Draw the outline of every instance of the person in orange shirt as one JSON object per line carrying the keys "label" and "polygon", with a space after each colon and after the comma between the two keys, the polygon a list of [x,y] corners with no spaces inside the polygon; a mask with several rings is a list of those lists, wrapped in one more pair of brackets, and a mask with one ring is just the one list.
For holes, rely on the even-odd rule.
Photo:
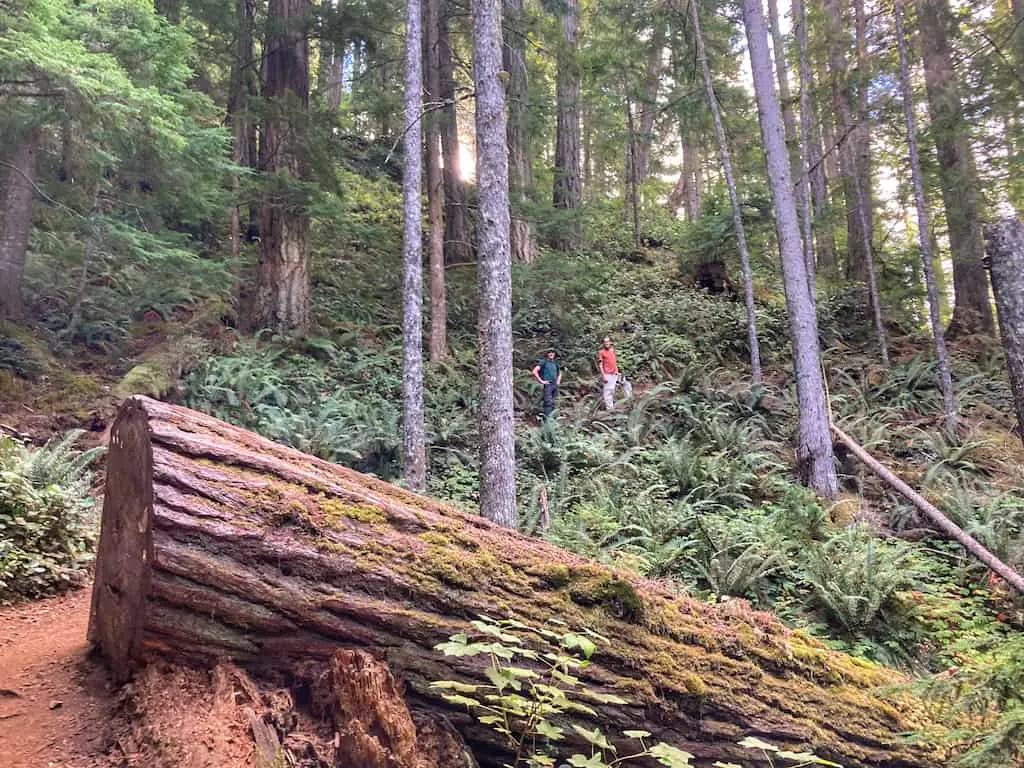
{"label": "person in orange shirt", "polygon": [[614,392],[620,376],[615,350],[610,337],[605,337],[597,356],[598,366],[604,381],[603,392],[604,403],[607,410],[614,410]]}

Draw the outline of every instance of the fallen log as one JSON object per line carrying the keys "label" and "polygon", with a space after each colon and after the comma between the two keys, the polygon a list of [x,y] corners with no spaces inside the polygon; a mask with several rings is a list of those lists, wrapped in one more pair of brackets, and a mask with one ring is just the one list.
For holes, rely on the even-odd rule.
{"label": "fallen log", "polygon": [[592,688],[630,700],[630,706],[597,705],[600,724],[608,735],[624,729],[645,729],[707,763],[719,760],[761,765],[735,742],[752,735],[794,751],[809,750],[850,767],[920,768],[942,764],[936,747],[906,744],[901,735],[927,724],[918,701],[879,689],[902,679],[896,673],[830,651],[822,644],[735,600],[720,609],[679,595],[665,586],[587,560],[367,476],[305,455],[194,411],[135,396],[124,403],[112,428],[89,634],[120,680],[153,658],[209,667],[226,656],[258,676],[297,680],[310,663],[328,663],[338,649],[366,649],[385,661],[406,686],[406,699],[414,709],[445,710],[483,766],[501,764],[493,733],[438,697],[431,681],[483,679],[480,660],[442,656],[432,649],[481,614],[516,618],[536,626],[555,618],[577,628],[588,627],[614,640],[599,650],[585,676]]}

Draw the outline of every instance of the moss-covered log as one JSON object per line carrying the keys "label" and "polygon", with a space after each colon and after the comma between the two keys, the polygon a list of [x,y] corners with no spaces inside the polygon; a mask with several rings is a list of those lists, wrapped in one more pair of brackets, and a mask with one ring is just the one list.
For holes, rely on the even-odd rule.
{"label": "moss-covered log", "polygon": [[[121,679],[154,656],[204,666],[227,655],[257,674],[290,676],[311,660],[328,659],[338,648],[365,648],[383,657],[407,684],[410,704],[447,707],[428,687],[430,680],[480,677],[477,660],[442,657],[431,649],[478,615],[513,616],[537,625],[553,618],[612,637],[612,646],[600,649],[587,673],[593,686],[635,702],[631,706],[605,707],[600,713],[604,729],[643,728],[705,760],[751,761],[734,743],[749,734],[797,751],[808,749],[848,766],[924,767],[942,762],[932,748],[906,745],[900,735],[922,724],[914,700],[879,690],[900,680],[896,674],[827,650],[822,644],[744,606],[716,608],[679,595],[663,585],[605,567],[377,480],[294,451],[199,413],[136,396],[124,404],[112,429],[90,634]],[[454,709],[450,715],[484,764],[494,755],[488,734]]]}

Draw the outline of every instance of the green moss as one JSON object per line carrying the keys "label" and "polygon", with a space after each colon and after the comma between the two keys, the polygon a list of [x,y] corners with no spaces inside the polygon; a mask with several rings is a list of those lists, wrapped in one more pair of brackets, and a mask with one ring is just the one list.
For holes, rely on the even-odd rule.
{"label": "green moss", "polygon": [[427,531],[419,535],[419,538],[424,541],[437,547],[448,547],[452,545],[452,543],[449,538],[445,535],[436,531]]}
{"label": "green moss", "polygon": [[321,497],[317,499],[317,504],[324,517],[325,521],[333,525],[337,525],[342,517],[370,524],[384,524],[388,522],[387,514],[381,507],[364,503],[348,503],[336,498]]}
{"label": "green moss", "polygon": [[599,605],[610,615],[627,622],[638,624],[644,620],[644,606],[637,592],[628,582],[613,575],[599,572],[596,576],[587,576],[583,579],[572,582],[569,587],[569,594],[572,601],[580,605]]}
{"label": "green moss", "polygon": [[157,361],[143,362],[131,368],[122,380],[115,386],[115,393],[121,397],[128,397],[137,393],[159,399],[173,390],[176,385],[176,381],[171,375],[166,366]]}
{"label": "green moss", "polygon": [[708,687],[700,676],[692,672],[683,672],[680,677],[681,682],[687,691],[692,694],[699,697],[703,697],[707,695],[709,691]]}

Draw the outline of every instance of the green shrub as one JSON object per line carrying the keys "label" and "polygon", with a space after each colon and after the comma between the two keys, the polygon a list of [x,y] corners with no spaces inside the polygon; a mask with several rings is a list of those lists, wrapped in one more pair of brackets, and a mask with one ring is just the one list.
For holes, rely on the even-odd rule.
{"label": "green shrub", "polygon": [[103,449],[97,448],[82,452],[73,449],[82,432],[76,431],[51,441],[38,450],[32,450],[9,438],[0,438],[0,604],[57,592],[77,584],[92,556],[96,530],[96,523],[90,491],[91,477],[88,467]]}

